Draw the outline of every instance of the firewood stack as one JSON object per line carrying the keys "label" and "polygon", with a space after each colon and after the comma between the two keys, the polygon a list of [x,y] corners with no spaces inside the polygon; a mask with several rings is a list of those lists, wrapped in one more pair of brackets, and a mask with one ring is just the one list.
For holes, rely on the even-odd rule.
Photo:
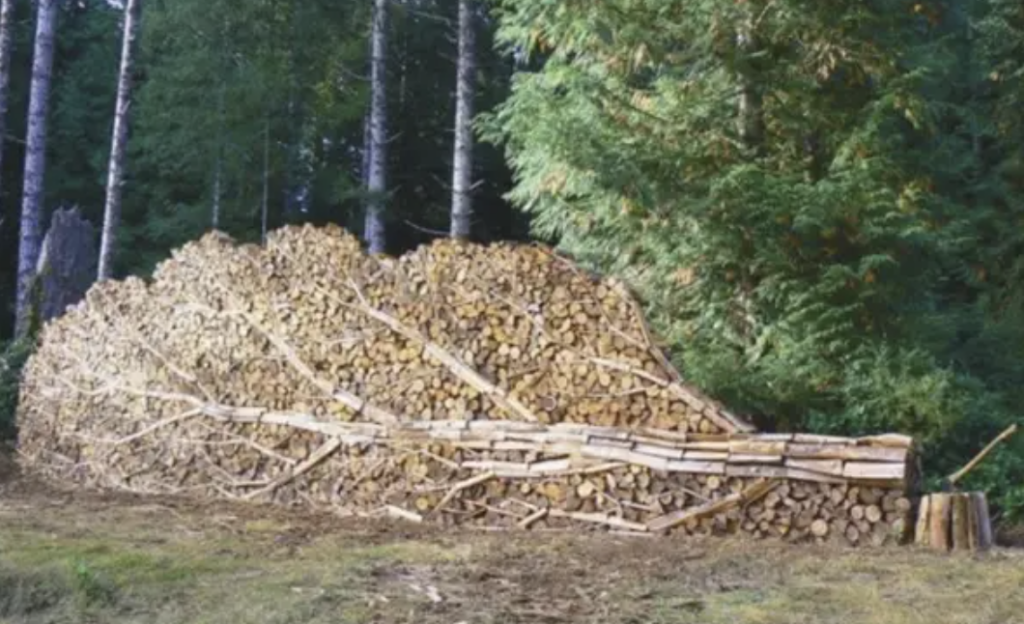
{"label": "firewood stack", "polygon": [[652,341],[636,301],[615,281],[595,278],[544,247],[436,242],[396,260],[367,256],[355,239],[337,229],[303,226],[275,231],[265,247],[239,246],[216,232],[184,247],[158,268],[150,284],[136,278],[94,285],[83,302],[44,328],[39,349],[26,367],[19,413],[21,451],[26,468],[63,482],[148,493],[169,493],[324,507],[358,515],[391,514],[414,520],[527,529],[581,526],[642,533],[731,533],[877,544],[903,539],[910,520],[907,492],[910,440],[894,434],[861,439],[754,432],[751,426],[682,381]]}

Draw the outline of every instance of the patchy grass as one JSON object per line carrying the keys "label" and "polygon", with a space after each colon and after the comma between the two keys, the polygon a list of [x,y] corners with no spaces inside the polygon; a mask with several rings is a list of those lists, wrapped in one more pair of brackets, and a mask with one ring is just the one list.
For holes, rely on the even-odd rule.
{"label": "patchy grass", "polygon": [[835,623],[880,624],[1024,624],[1024,554],[1002,550],[982,557],[941,556],[908,548],[855,550],[724,540],[692,541],[554,534],[449,533],[403,524],[358,522],[319,515],[300,516],[267,508],[55,492],[22,483],[0,485],[0,623],[290,623],[363,622],[435,624],[484,624],[586,622],[633,624]]}

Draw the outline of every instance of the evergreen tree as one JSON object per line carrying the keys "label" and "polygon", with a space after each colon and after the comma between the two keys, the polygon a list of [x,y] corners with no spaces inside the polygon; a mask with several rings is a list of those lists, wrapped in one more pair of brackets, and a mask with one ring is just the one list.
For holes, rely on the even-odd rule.
{"label": "evergreen tree", "polygon": [[118,84],[117,77],[122,39],[121,19],[124,11],[105,0],[86,0],[82,2],[60,3],[59,28],[54,58],[45,191],[46,203],[50,206],[78,205],[83,215],[98,228],[103,220],[105,196],[114,113]]}
{"label": "evergreen tree", "polygon": [[[293,219],[323,219],[327,214],[342,222],[346,213],[338,208],[357,188],[349,149],[359,144],[352,140],[365,99],[366,85],[348,76],[364,57],[359,29],[366,13],[359,5],[341,5],[328,1],[262,0],[246,4],[243,11],[234,0],[186,1],[149,6],[141,33],[143,80],[139,88],[129,157],[133,163],[132,178],[138,180],[125,200],[125,245],[146,250],[121,270],[145,270],[170,249],[209,228],[214,204],[221,204],[218,228],[246,240],[258,240],[262,227],[262,205],[265,151],[267,193],[286,198],[287,205],[268,202],[268,228]],[[308,188],[307,211],[289,208],[300,187]]]}
{"label": "evergreen tree", "polygon": [[[940,2],[807,3],[800,0],[667,2],[625,0],[565,7],[540,0],[499,1],[502,42],[532,69],[517,74],[510,99],[485,121],[489,140],[507,145],[517,184],[509,196],[533,216],[534,233],[557,240],[563,249],[604,270],[622,274],[639,290],[687,376],[740,409],[751,411],[763,426],[857,433],[895,429],[914,433],[925,446],[929,470],[949,470],[1015,416],[1024,374],[1017,355],[1024,346],[1019,227],[1021,211],[1019,164],[1021,15],[1019,3],[979,0],[953,5]],[[1012,483],[1024,473],[1024,464],[1010,453],[995,462],[987,481],[1002,504],[1019,509],[1024,492]]]}
{"label": "evergreen tree", "polygon": [[777,421],[803,420],[817,411],[842,409],[851,366],[889,343],[898,353],[937,277],[932,260],[942,254],[957,225],[915,161],[915,146],[927,137],[930,108],[919,89],[933,70],[917,52],[929,47],[929,30],[910,2],[817,4],[798,1],[608,2],[564,12],[540,0],[510,0],[501,3],[503,42],[547,57],[542,70],[517,76],[512,97],[490,121],[491,138],[507,140],[518,183],[511,197],[533,214],[537,233],[559,239],[563,248],[585,260],[628,277],[647,297],[666,336],[680,347],[688,376]]}

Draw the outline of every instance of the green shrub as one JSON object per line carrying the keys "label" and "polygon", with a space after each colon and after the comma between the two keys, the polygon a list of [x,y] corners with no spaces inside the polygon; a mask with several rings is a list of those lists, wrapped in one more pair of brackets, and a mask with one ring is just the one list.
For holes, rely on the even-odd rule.
{"label": "green shrub", "polygon": [[[849,365],[844,385],[837,391],[843,408],[836,412],[812,413],[802,427],[815,432],[848,435],[864,435],[892,431],[913,435],[919,447],[924,472],[922,486],[927,492],[939,489],[944,478],[960,468],[1006,427],[1021,420],[1013,409],[1017,398],[1008,393],[995,391],[978,379],[943,368],[924,352],[899,353],[883,347],[878,352]],[[962,488],[987,492],[1000,521],[1011,523],[1024,522],[1024,435],[1019,435],[996,449],[959,484]]]}
{"label": "green shrub", "polygon": [[35,345],[30,339],[12,342],[0,347],[0,441],[13,439],[16,434],[16,416],[22,370]]}
{"label": "green shrub", "polygon": [[108,606],[115,602],[117,588],[111,579],[105,575],[96,571],[84,561],[75,561],[72,568],[72,584],[75,596],[81,607],[101,606]]}

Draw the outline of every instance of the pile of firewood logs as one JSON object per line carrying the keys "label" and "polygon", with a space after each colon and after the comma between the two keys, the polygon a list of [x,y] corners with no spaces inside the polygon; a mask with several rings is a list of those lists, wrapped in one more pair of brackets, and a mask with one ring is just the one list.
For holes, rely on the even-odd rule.
{"label": "pile of firewood logs", "polygon": [[81,303],[44,328],[38,350],[26,367],[19,412],[20,450],[26,468],[63,482],[148,493],[172,493],[324,507],[359,515],[388,514],[415,520],[529,529],[589,526],[629,532],[733,533],[878,544],[904,538],[910,519],[907,492],[910,440],[896,434],[857,439],[795,434],[762,434],[681,380],[653,341],[637,303],[618,282],[589,275],[567,259],[539,246],[469,244],[442,240],[395,260],[365,255],[356,240],[335,228],[288,227],[273,234],[264,247],[238,246],[216,232],[182,248],[158,268],[149,284],[137,278],[95,285]]}

